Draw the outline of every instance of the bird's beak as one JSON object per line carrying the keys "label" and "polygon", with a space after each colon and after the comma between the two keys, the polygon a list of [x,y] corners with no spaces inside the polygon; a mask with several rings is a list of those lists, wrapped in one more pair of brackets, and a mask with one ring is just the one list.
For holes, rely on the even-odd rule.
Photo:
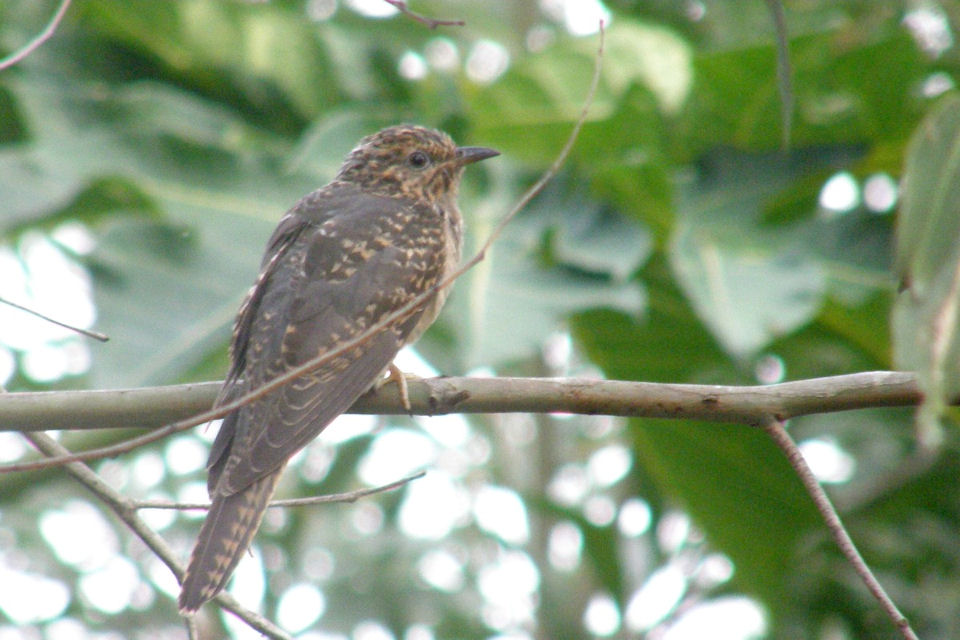
{"label": "bird's beak", "polygon": [[500,155],[500,152],[493,149],[482,147],[458,147],[456,153],[456,157],[457,165],[461,167],[470,164],[492,157]]}

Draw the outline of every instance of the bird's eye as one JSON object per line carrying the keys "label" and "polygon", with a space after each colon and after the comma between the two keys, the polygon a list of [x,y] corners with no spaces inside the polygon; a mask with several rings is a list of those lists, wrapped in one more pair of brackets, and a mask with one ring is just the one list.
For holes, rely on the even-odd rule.
{"label": "bird's eye", "polygon": [[429,157],[424,151],[415,151],[409,155],[407,161],[410,166],[416,169],[421,169],[427,166],[431,162]]}

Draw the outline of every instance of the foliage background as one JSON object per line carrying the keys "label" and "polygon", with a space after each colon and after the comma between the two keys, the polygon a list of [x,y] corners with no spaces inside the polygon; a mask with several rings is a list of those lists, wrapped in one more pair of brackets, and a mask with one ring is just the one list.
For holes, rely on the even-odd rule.
{"label": "foliage background", "polygon": [[[447,129],[460,143],[496,146],[504,155],[469,173],[461,199],[474,247],[560,149],[585,98],[597,43],[574,18],[589,2],[415,2],[421,14],[466,19],[466,27],[431,30],[404,16],[373,18],[348,3],[321,1],[88,0],[75,3],[55,37],[18,66],[0,74],[0,294],[107,332],[111,343],[96,346],[2,310],[8,390],[127,387],[219,378],[224,370],[229,327],[275,221],[297,198],[327,181],[356,140],[384,125],[410,120]],[[647,381],[747,384],[892,368],[890,320],[898,284],[892,268],[894,212],[910,138],[954,84],[956,3],[873,0],[785,2],[796,102],[789,150],[784,151],[772,21],[766,2],[611,2],[602,83],[587,125],[564,171],[515,222],[484,262],[458,283],[447,310],[416,349],[443,374],[601,375]],[[305,637],[485,638],[678,637],[694,616],[745,593],[763,606],[769,638],[883,638],[895,633],[838,553],[779,451],[746,427],[555,416],[503,416],[444,422],[391,417],[319,438],[286,474],[285,496],[352,489],[379,475],[364,473],[391,444],[410,438],[424,455],[396,468],[427,466],[445,496],[447,528],[414,536],[403,518],[422,518],[415,486],[359,505],[292,510],[267,520],[245,580],[270,582],[247,601],[283,623],[283,595],[308,584],[325,604],[304,626]],[[873,410],[795,420],[793,437],[825,444],[854,470],[830,489],[866,558],[924,639],[959,636],[957,446],[952,430],[936,431],[919,448],[910,411]],[[123,529],[105,535],[81,560],[65,555],[55,531],[82,517],[108,531],[113,523],[85,505],[86,496],[55,470],[1,479],[0,558],[8,583],[41,585],[48,605],[29,608],[0,588],[5,633],[55,638],[64,628],[139,637],[179,637],[172,580]],[[209,438],[200,431],[96,468],[131,497],[194,497],[202,485],[202,450]],[[56,2],[13,1],[0,4],[0,48],[13,50],[42,28]],[[122,557],[130,593],[104,605],[95,581]],[[186,554],[196,529],[195,517],[156,518],[164,536]],[[127,434],[101,433],[63,437],[71,447],[99,445]],[[729,608],[713,637],[747,637]],[[487,523],[480,504],[492,499],[511,526]],[[27,455],[19,439],[4,436],[4,460]],[[214,638],[228,621],[211,610],[204,624]]]}

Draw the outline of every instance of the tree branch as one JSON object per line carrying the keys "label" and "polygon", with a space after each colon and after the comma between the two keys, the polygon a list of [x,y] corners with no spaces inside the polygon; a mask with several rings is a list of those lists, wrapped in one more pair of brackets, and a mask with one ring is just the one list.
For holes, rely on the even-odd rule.
{"label": "tree branch", "polygon": [[102,342],[109,342],[109,336],[99,332],[82,328],[55,319],[28,307],[0,297],[0,304],[4,304],[22,311],[50,323]]}
{"label": "tree branch", "polygon": [[780,420],[770,418],[761,426],[764,430],[784,453],[821,515],[841,552],[897,628],[905,640],[919,640],[909,622],[886,592],[863,558],[843,524],[839,515],[798,448]]}
{"label": "tree branch", "polygon": [[[321,504],[341,502],[352,503],[364,497],[394,490],[426,475],[424,470],[403,478],[380,486],[341,493],[289,499],[274,500],[268,503],[268,508],[280,508],[306,506]],[[131,501],[132,507],[136,509],[196,510],[206,510],[210,509],[210,503],[181,503],[166,501],[145,501]]]}
{"label": "tree branch", "polygon": [[22,48],[8,56],[0,60],[0,70],[6,69],[16,64],[25,58],[38,48],[51,37],[52,37],[70,5],[71,0],[62,0],[57,10],[51,19],[42,31]]}
{"label": "tree branch", "polygon": [[463,26],[466,24],[464,20],[456,19],[436,19],[411,11],[404,0],[383,0],[387,3],[394,7],[403,14],[414,20],[423,24],[433,31],[440,26]]}
{"label": "tree branch", "polygon": [[789,149],[795,100],[792,83],[792,72],[789,53],[789,38],[783,6],[781,0],[767,0],[767,4],[771,14],[775,29],[777,49],[777,81],[781,102],[782,148],[785,150]]}
{"label": "tree branch", "polygon": [[[412,415],[441,415],[453,413],[566,413],[658,418],[688,419],[761,425],[771,415],[783,420],[796,416],[884,406],[916,406],[922,398],[913,373],[875,371],[757,386],[735,386],[653,383],[579,378],[468,378],[452,377],[409,380],[408,385]],[[134,427],[152,429],[201,413],[211,406],[222,383],[204,383],[116,390],[44,392],[14,392],[0,395],[0,431],[79,430]],[[359,414],[407,414],[395,385],[386,385],[361,397],[347,412]]]}

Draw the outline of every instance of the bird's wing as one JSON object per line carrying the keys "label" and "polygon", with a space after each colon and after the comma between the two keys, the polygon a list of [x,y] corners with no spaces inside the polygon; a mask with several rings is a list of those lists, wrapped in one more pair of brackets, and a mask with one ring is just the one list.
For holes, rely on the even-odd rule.
{"label": "bird's wing", "polygon": [[[303,231],[308,228],[303,219],[291,211],[280,222],[269,240],[258,278],[247,294],[235,319],[230,349],[231,365],[214,406],[223,406],[253,389],[241,378],[247,366],[247,353],[254,321],[261,315],[261,305],[268,288],[265,283],[277,281],[277,272],[283,269],[284,261],[289,259],[287,253]],[[210,451],[209,460],[208,490],[212,498],[236,431],[238,418],[242,412],[238,410],[225,416]]]}
{"label": "bird's wing", "polygon": [[[276,256],[265,260],[263,273],[239,316],[233,353],[234,361],[243,363],[236,373],[235,388],[223,396],[236,397],[360,335],[388,313],[399,308],[440,280],[442,261],[421,259],[411,238],[403,234],[384,241],[386,228],[407,216],[430,216],[428,208],[399,200],[353,193],[347,204],[317,203],[326,210],[341,208],[321,221],[296,212],[277,244]],[[213,447],[209,464],[211,493],[231,495],[276,469],[348,407],[376,381],[406,341],[422,312],[422,307],[411,316],[368,338],[346,353],[232,413],[224,421]]]}

